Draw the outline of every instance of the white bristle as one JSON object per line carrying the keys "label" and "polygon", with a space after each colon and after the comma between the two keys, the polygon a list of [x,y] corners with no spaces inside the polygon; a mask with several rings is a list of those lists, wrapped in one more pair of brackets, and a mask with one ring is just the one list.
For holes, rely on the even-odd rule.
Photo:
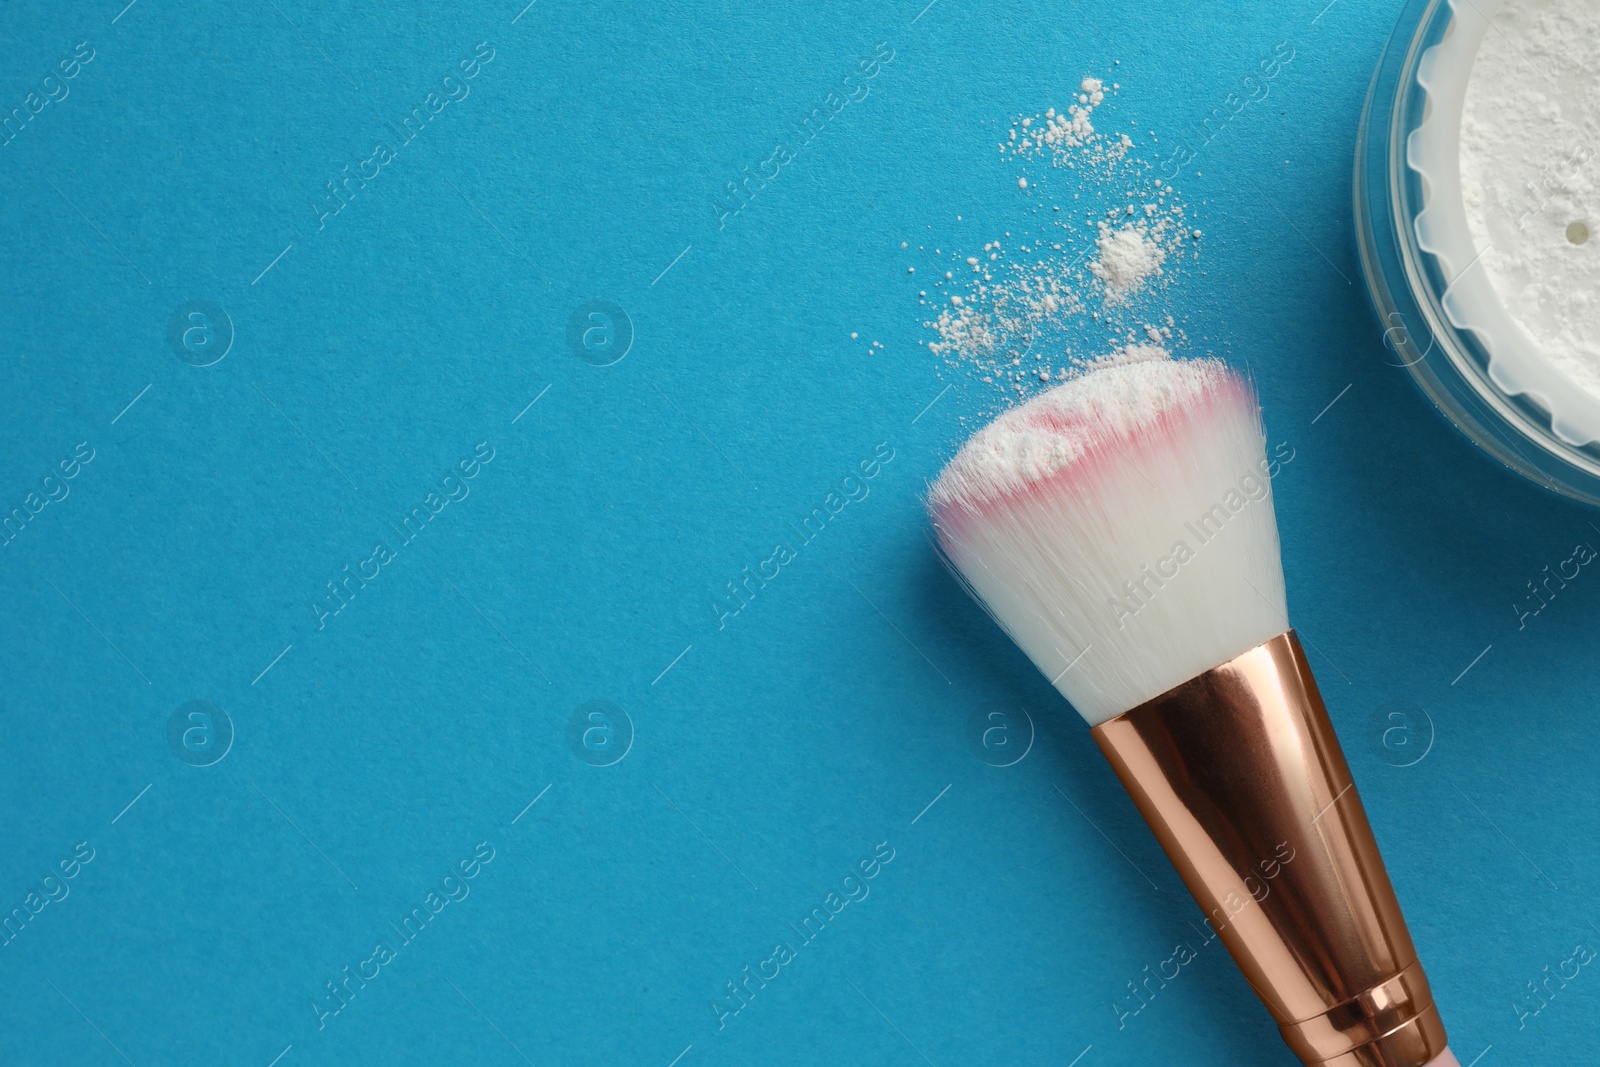
{"label": "white bristle", "polygon": [[1105,367],[1074,379],[1005,414],[969,440],[932,488],[929,502],[941,546],[980,602],[1092,726],[1112,718],[1288,630],[1284,585],[1263,430],[1254,393],[1246,381],[1217,360],[1158,360]]}

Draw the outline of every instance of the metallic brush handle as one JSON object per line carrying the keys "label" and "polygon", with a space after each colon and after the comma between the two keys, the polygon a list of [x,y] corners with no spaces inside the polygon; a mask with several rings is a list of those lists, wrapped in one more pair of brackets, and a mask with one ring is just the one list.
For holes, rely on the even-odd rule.
{"label": "metallic brush handle", "polygon": [[1242,972],[1275,1017],[1286,1042],[1305,1064],[1321,1067],[1424,1067],[1437,1059],[1450,1064],[1445,1032],[1357,792],[1300,643],[1292,630],[1092,730],[1097,742]]}

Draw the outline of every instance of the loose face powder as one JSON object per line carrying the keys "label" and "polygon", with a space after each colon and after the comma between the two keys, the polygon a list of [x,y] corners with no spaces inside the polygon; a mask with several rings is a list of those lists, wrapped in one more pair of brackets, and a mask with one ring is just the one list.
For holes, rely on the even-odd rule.
{"label": "loose face powder", "polygon": [[1473,63],[1461,117],[1460,172],[1467,223],[1483,269],[1506,310],[1539,349],[1539,356],[1577,387],[1600,398],[1600,219],[1595,213],[1600,204],[1600,68],[1600,4],[1593,0],[1504,0],[1498,11],[1482,3],[1482,13],[1492,19]]}

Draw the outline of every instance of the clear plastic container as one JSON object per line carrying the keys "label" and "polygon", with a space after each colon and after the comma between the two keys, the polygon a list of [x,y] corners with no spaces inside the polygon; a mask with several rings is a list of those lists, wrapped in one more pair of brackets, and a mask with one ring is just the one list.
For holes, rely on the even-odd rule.
{"label": "clear plastic container", "polygon": [[1370,87],[1358,137],[1354,192],[1358,247],[1369,294],[1380,320],[1391,363],[1405,367],[1442,412],[1476,444],[1517,472],[1554,491],[1593,504],[1600,504],[1600,398],[1565,378],[1539,356],[1539,346],[1508,313],[1483,269],[1473,269],[1477,256],[1462,203],[1458,149],[1461,114],[1473,58],[1503,0],[1409,0],[1383,54]]}

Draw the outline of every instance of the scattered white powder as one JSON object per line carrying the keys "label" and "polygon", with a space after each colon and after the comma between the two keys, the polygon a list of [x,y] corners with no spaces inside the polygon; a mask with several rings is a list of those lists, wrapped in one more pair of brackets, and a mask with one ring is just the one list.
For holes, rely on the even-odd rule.
{"label": "scattered white powder", "polygon": [[938,335],[925,345],[948,364],[1015,397],[1026,397],[1046,383],[1064,380],[1086,366],[1100,366],[1144,345],[1162,354],[1181,333],[1170,315],[1147,322],[1147,305],[1168,285],[1174,263],[1195,253],[1182,199],[1147,163],[1131,155],[1136,143],[1128,135],[1096,129],[1096,112],[1118,87],[1091,76],[1083,78],[1066,107],[1014,118],[998,150],[1008,165],[1049,164],[1044,172],[1010,176],[1028,195],[1016,236],[1008,230],[974,250],[948,252],[948,268],[918,299],[934,318],[924,323]]}
{"label": "scattered white powder", "polygon": [[934,507],[991,500],[1046,479],[1108,439],[1124,439],[1149,426],[1159,415],[1196,397],[1226,377],[1225,365],[1214,359],[1177,361],[1166,358],[1164,352],[1128,362],[1107,364],[1041,394],[1004,414],[974,435],[947,466],[929,493]]}
{"label": "scattered white powder", "polygon": [[1048,155],[1055,166],[1071,167],[1074,162],[1074,150],[1087,146],[1095,148],[1098,155],[1121,148],[1121,140],[1109,143],[1097,138],[1092,119],[1092,111],[1104,101],[1104,85],[1099,79],[1087,77],[1082,81],[1077,99],[1063,114],[1051,108],[1042,115],[1019,118],[1010,132],[1008,142],[1000,146],[1002,152],[1009,150],[1013,155],[1024,156]]}
{"label": "scattered white powder", "polygon": [[1600,194],[1600,145],[1600,64],[1600,5],[1593,0],[1512,0],[1496,15],[1476,57],[1465,101],[1459,157],[1469,226],[1483,266],[1510,313],[1542,347],[1548,361],[1586,390],[1600,396]]}
{"label": "scattered white powder", "polygon": [[1163,220],[1153,225],[1147,222],[1128,223],[1115,230],[1102,221],[1096,246],[1099,256],[1090,266],[1091,272],[1105,283],[1107,303],[1121,303],[1140,290],[1151,277],[1160,274],[1167,255],[1159,240],[1165,236],[1167,222]]}

